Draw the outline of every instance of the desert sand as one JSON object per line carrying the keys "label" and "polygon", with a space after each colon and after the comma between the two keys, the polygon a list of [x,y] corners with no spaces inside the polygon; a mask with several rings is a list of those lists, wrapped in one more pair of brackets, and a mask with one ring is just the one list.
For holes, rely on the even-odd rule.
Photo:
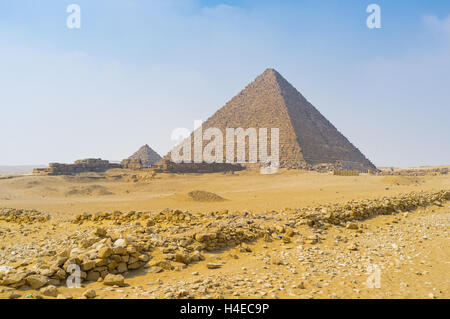
{"label": "desert sand", "polygon": [[[0,220],[1,258],[0,266],[20,269],[30,274],[37,255],[44,255],[50,250],[54,250],[46,259],[51,260],[56,255],[61,257],[62,244],[69,236],[74,243],[85,238],[104,242],[118,239],[109,235],[115,228],[130,231],[132,224],[139,231],[155,234],[170,239],[185,231],[196,238],[196,220],[205,227],[232,214],[239,220],[257,224],[262,218],[275,229],[267,236],[252,238],[220,247],[192,250],[166,245],[150,247],[139,261],[144,266],[122,272],[125,282],[106,286],[103,278],[93,281],[84,280],[81,288],[67,288],[62,278],[53,292],[49,292],[48,282],[31,289],[29,284],[18,284],[17,288],[5,285],[0,288],[0,298],[76,298],[80,297],[113,298],[449,298],[450,248],[449,226],[450,216],[449,201],[434,202],[411,209],[398,209],[391,214],[340,223],[300,223],[296,209],[372,199],[395,198],[404,194],[423,191],[431,193],[450,189],[450,175],[404,176],[383,176],[364,174],[357,176],[335,176],[331,174],[286,169],[272,175],[262,175],[254,171],[243,171],[232,173],[194,174],[156,174],[144,171],[112,170],[105,173],[88,173],[72,176],[40,176],[18,175],[0,177],[0,207],[35,210],[51,218],[46,222],[17,222]],[[76,216],[85,213],[142,211],[156,214],[167,209],[179,210],[192,221],[187,228],[176,220],[147,224],[133,221],[118,223],[113,220],[74,222]],[[187,262],[175,256],[178,248],[190,255],[200,256]],[[169,269],[153,262],[164,258],[174,261]],[[367,280],[379,274],[378,287],[369,287]],[[206,191],[215,194],[210,197],[192,191]],[[87,238],[97,233],[98,239]]]}

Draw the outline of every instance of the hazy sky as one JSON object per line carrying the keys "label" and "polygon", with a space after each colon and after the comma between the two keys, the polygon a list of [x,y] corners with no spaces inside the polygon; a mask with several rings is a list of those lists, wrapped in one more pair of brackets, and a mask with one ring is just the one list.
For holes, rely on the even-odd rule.
{"label": "hazy sky", "polygon": [[[174,145],[169,136],[176,127],[192,128],[195,119],[205,120],[268,67],[275,68],[377,166],[401,166],[450,164],[450,1],[341,1],[289,1],[111,0],[0,0],[0,165],[43,164],[50,162],[72,162],[77,159],[91,157],[120,160],[130,155],[146,142],[163,156]],[[372,3],[380,4],[382,29],[369,29],[366,25],[366,6]],[[81,29],[68,29],[66,7],[73,3],[81,6]]]}

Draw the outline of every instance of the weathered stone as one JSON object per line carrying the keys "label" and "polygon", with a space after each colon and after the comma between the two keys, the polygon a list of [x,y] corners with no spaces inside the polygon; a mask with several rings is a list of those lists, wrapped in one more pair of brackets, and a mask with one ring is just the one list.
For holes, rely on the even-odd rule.
{"label": "weathered stone", "polygon": [[124,278],[122,275],[118,274],[118,275],[117,275],[110,274],[106,275],[103,281],[103,284],[113,286],[113,285],[122,286],[124,285]]}
{"label": "weathered stone", "polygon": [[112,253],[112,249],[108,247],[103,247],[99,249],[97,256],[98,258],[103,259],[108,258]]}
{"label": "weathered stone", "polygon": [[[58,256],[56,261],[56,265],[59,267],[63,266],[66,261],[67,261],[69,257],[63,256]],[[68,254],[70,255],[70,251]]]}
{"label": "weathered stone", "polygon": [[133,270],[138,269],[144,265],[144,263],[140,261],[137,261],[131,264],[128,264],[128,269]]}
{"label": "weathered stone", "polygon": [[7,286],[9,285],[13,287],[19,287],[25,284],[26,280],[25,282],[26,273],[20,272],[16,272],[18,273],[7,274],[3,279],[1,282],[1,284]]}
{"label": "weathered stone", "polygon": [[11,299],[17,299],[21,297],[21,294],[15,292],[11,292],[8,294],[8,298]]}
{"label": "weathered stone", "polygon": [[186,252],[177,252],[174,256],[175,261],[178,262],[186,264],[189,264],[190,262],[190,258],[188,253]]}
{"label": "weathered stone", "polygon": [[97,281],[100,277],[100,272],[96,271],[89,271],[87,274],[86,280],[89,281]]}
{"label": "weathered stone", "polygon": [[156,267],[154,266],[160,267],[166,270],[170,270],[172,269],[172,265],[171,265],[170,261],[166,260],[157,259],[153,260],[149,263],[150,268],[151,267]]}
{"label": "weathered stone", "polygon": [[107,233],[106,229],[101,227],[98,227],[95,232],[95,236],[96,235],[100,237],[105,237]]}
{"label": "weathered stone", "polygon": [[116,261],[112,261],[112,262],[107,265],[109,266],[107,266],[110,271],[115,269],[116,267],[117,269],[118,263]]}
{"label": "weathered stone", "polygon": [[153,266],[149,268],[148,267],[148,272],[155,273],[159,273],[163,271],[164,269],[161,267],[157,266]]}
{"label": "weathered stone", "polygon": [[358,229],[358,225],[356,224],[357,223],[351,222],[347,224],[346,227],[347,229],[356,230]]}
{"label": "weathered stone", "polygon": [[116,246],[118,247],[113,247],[113,254],[118,255],[126,255],[127,253],[126,247],[122,246]]}
{"label": "weathered stone", "polygon": [[106,266],[108,263],[108,259],[102,259],[99,258],[94,260],[95,262],[95,266],[98,267]]}
{"label": "weathered stone", "polygon": [[96,296],[96,291],[94,289],[90,289],[86,291],[83,294],[83,296],[89,299],[91,298],[95,298]]}
{"label": "weathered stone", "polygon": [[199,242],[204,242],[209,240],[210,235],[206,233],[199,233],[195,235],[195,240]]}
{"label": "weathered stone", "polygon": [[125,262],[122,262],[118,264],[116,269],[118,269],[116,270],[120,273],[126,272],[128,270],[127,265]]}
{"label": "weathered stone", "polygon": [[207,268],[210,269],[217,269],[222,267],[222,265],[220,264],[210,262],[208,263],[207,264]]}
{"label": "weathered stone", "polygon": [[113,246],[116,247],[122,247],[126,248],[128,243],[127,243],[126,239],[122,238],[119,238],[121,239],[117,239],[114,243]]}
{"label": "weathered stone", "polygon": [[31,275],[26,278],[26,280],[27,284],[33,289],[38,289],[46,285],[49,281],[50,280],[46,277],[41,275]]}
{"label": "weathered stone", "polygon": [[58,269],[55,274],[54,276],[58,279],[61,280],[65,279],[67,276],[67,272],[62,269]]}
{"label": "weathered stone", "polygon": [[292,228],[287,228],[285,234],[286,236],[290,237],[294,236],[295,232]]}
{"label": "weathered stone", "polygon": [[96,261],[94,260],[88,260],[90,261],[86,261],[81,264],[81,269],[84,271],[88,271],[96,267]]}
{"label": "weathered stone", "polygon": [[53,297],[57,297],[57,296],[59,293],[56,287],[52,285],[49,285],[49,286],[41,288],[40,291],[43,295]]}

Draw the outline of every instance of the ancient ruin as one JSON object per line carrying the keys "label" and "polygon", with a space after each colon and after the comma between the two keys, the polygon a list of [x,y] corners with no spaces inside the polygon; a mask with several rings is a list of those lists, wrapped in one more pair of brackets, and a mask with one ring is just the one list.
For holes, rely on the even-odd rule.
{"label": "ancient ruin", "polygon": [[[268,69],[243,90],[207,120],[202,127],[203,131],[209,128],[219,128],[225,136],[226,128],[241,128],[245,130],[249,128],[269,128],[279,128],[279,147],[280,167],[302,169],[316,169],[326,165],[330,171],[334,168],[341,169],[354,169],[360,171],[376,170],[375,166],[310,103],[289,83],[274,69]],[[245,152],[248,158],[249,145],[246,139]],[[168,153],[165,158],[170,159],[172,153]],[[194,138],[194,132],[191,136],[192,145]],[[203,141],[203,149],[208,142]],[[224,145],[224,163],[226,151]],[[270,144],[270,133],[268,137]]]}
{"label": "ancient ruin", "polygon": [[131,159],[130,158],[122,160],[121,164],[122,168],[127,169],[136,170],[140,170],[145,168],[145,167],[140,159]]}
{"label": "ancient ruin", "polygon": [[141,165],[140,169],[141,168],[150,168],[156,163],[161,160],[161,156],[158,154],[151,148],[146,144],[140,148],[140,149],[127,159],[123,160],[121,165],[125,168],[130,168],[139,167],[139,161]]}
{"label": "ancient ruin", "polygon": [[210,164],[208,163],[176,163],[172,162],[166,158],[165,158],[160,161],[160,163],[155,165],[154,167],[157,172],[180,173],[204,173],[225,172],[229,172],[240,171],[246,169],[241,165],[237,164],[225,163],[214,163]]}
{"label": "ancient ruin", "polygon": [[50,163],[48,168],[35,168],[33,171],[34,174],[39,175],[69,175],[86,172],[103,172],[110,169],[117,168],[121,168],[121,164],[110,163],[109,161],[100,159],[85,159],[76,161],[72,164]]}

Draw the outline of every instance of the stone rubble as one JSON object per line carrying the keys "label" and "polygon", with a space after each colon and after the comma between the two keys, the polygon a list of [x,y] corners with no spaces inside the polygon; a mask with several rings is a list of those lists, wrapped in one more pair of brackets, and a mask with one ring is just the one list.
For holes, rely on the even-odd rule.
{"label": "stone rubble", "polygon": [[[0,285],[15,289],[25,287],[37,290],[44,296],[62,298],[72,297],[59,293],[57,286],[65,285],[74,265],[79,266],[82,282],[102,282],[105,287],[115,288],[125,286],[129,273],[138,270],[158,274],[163,272],[183,270],[191,264],[205,261],[205,266],[212,274],[208,277],[193,272],[192,283],[173,286],[160,282],[164,287],[164,297],[158,294],[160,288],[148,291],[146,297],[183,298],[197,297],[220,298],[226,294],[219,289],[214,273],[222,270],[224,264],[217,255],[214,259],[206,258],[209,254],[226,249],[234,260],[241,254],[253,256],[267,267],[282,267],[294,276],[300,276],[295,288],[282,278],[282,274],[275,272],[269,276],[264,271],[255,282],[248,282],[243,278],[224,278],[230,288],[225,287],[226,292],[236,296],[277,297],[277,291],[292,290],[294,296],[306,298],[310,296],[297,292],[310,287],[309,279],[320,273],[332,278],[349,276],[345,272],[350,268],[353,275],[362,274],[361,261],[371,262],[373,258],[362,254],[361,250],[369,244],[354,240],[365,230],[364,225],[356,222],[377,215],[393,215],[391,222],[395,226],[400,220],[409,217],[406,212],[427,206],[443,207],[450,198],[450,191],[443,190],[438,192],[418,192],[372,200],[350,201],[344,204],[324,205],[294,210],[274,211],[257,214],[250,212],[230,212],[226,210],[204,214],[194,214],[177,210],[165,210],[159,213],[144,212],[81,214],[67,225],[73,225],[74,231],[59,238],[39,242],[19,243],[12,247],[0,247]],[[388,237],[395,234],[388,232],[383,239],[379,234],[369,237],[373,242],[379,241],[381,249],[374,250],[372,256],[383,258],[388,250],[390,254],[397,254],[405,263],[408,259],[403,253],[405,245],[400,239],[394,242]],[[350,234],[336,235],[333,240],[337,246],[333,263],[329,261],[330,252],[319,248],[320,244],[328,239],[327,228],[335,224]],[[279,242],[284,249],[254,253],[251,243],[261,238],[268,245]],[[0,237],[27,233],[27,226],[14,231],[0,224]],[[330,281],[317,283],[310,293],[314,295],[323,287],[330,285]],[[429,234],[421,233],[421,240],[432,241]],[[307,267],[308,271],[298,275],[298,266]],[[254,271],[241,264],[241,271],[247,273]],[[85,298],[94,298],[96,294],[86,292]],[[25,225],[30,222],[28,217],[24,221]],[[55,223],[52,228],[57,231],[58,227]],[[304,230],[309,228],[308,235]]]}
{"label": "stone rubble", "polygon": [[46,222],[50,219],[50,215],[39,212],[33,209],[29,210],[9,208],[0,208],[0,221],[3,221],[11,223],[20,223],[18,224],[26,223],[30,224],[35,223],[41,223]]}

